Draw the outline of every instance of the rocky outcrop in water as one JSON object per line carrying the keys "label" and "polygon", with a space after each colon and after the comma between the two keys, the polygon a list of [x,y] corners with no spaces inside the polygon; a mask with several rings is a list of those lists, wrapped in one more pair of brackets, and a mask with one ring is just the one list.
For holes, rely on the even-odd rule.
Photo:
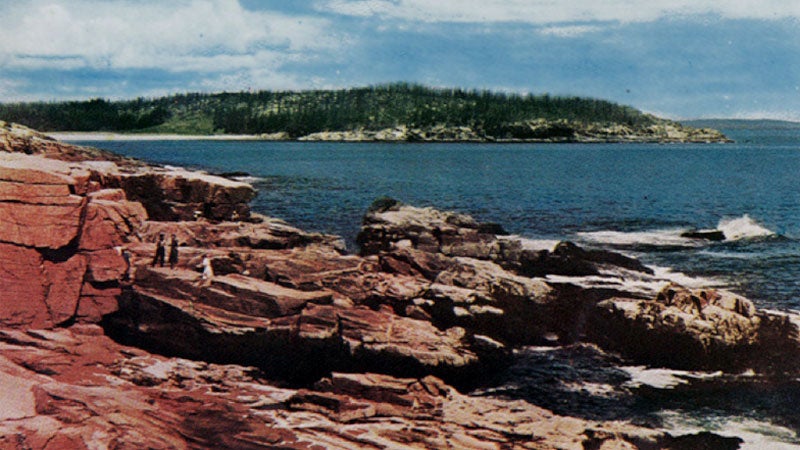
{"label": "rocky outcrop in water", "polygon": [[[571,279],[588,273],[595,280],[610,272],[652,277],[647,268],[619,254],[582,249],[571,244],[537,246],[463,215],[383,201],[367,215],[361,237],[363,255],[344,255],[340,238],[301,231],[281,221],[250,214],[247,202],[255,193],[249,186],[206,174],[150,166],[115,157],[104,160],[102,152],[61,144],[19,127],[3,126],[0,159],[0,366],[0,448],[358,448],[680,448],[687,440],[720,442],[717,436],[679,437],[621,422],[596,423],[557,415],[525,402],[463,395],[455,387],[473,386],[508,362],[516,345],[581,341],[594,314],[601,314],[608,298],[638,297],[623,286],[579,287]],[[760,320],[756,342],[791,342],[794,319],[754,313]],[[151,264],[159,235],[180,241],[178,263],[173,267]],[[207,257],[216,275],[205,280],[198,265]],[[740,315],[751,310],[743,303],[731,307]],[[727,309],[727,299],[714,306]]]}
{"label": "rocky outcrop in water", "polygon": [[794,314],[757,310],[750,300],[727,291],[711,289],[690,290],[676,285],[668,285],[653,300],[641,300],[613,298],[597,304],[597,314],[589,328],[592,337],[606,348],[618,351],[634,360],[658,366],[686,369],[702,369],[736,371],[751,369],[768,374],[797,373],[800,368],[798,361],[800,350],[798,343],[800,317]]}
{"label": "rocky outcrop in water", "polygon": [[621,124],[582,123],[564,119],[558,120],[537,119],[529,121],[509,124],[491,133],[466,126],[446,126],[442,125],[425,128],[401,126],[379,130],[362,129],[345,131],[328,131],[313,133],[296,139],[302,141],[364,142],[494,142],[509,143],[522,142],[545,143],[714,143],[731,141],[715,129],[687,127],[675,122],[662,121],[646,126],[632,126]]}

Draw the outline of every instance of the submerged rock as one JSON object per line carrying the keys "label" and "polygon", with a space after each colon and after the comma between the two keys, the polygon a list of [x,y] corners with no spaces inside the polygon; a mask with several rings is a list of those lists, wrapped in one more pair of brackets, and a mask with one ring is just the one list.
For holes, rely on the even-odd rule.
{"label": "submerged rock", "polygon": [[679,236],[694,239],[702,239],[712,241],[724,241],[726,237],[723,231],[719,230],[695,230],[681,233]]}

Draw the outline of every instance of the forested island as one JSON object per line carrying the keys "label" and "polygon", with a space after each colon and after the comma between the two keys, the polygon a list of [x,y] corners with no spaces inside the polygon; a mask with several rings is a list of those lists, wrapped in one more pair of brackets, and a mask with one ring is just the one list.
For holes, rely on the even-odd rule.
{"label": "forested island", "polygon": [[25,125],[44,131],[106,132],[201,135],[256,135],[263,139],[319,141],[504,142],[725,142],[728,138],[714,129],[689,127],[642,112],[632,107],[592,98],[506,93],[474,90],[433,88],[407,83],[337,90],[271,91],[227,93],[186,93],[157,98],[111,101],[99,98],[85,101],[11,103],[0,104],[0,119]]}

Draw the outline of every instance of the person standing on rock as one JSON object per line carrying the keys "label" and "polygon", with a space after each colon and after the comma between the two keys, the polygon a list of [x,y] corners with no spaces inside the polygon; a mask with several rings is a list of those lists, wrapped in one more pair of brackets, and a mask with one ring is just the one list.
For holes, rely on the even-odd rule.
{"label": "person standing on rock", "polygon": [[201,285],[206,286],[210,285],[214,276],[213,268],[208,254],[204,254],[201,264],[202,271],[200,281],[201,281]]}
{"label": "person standing on rock", "polygon": [[126,264],[126,269],[123,275],[123,280],[128,281],[132,280],[132,271],[133,267],[132,254],[126,247],[122,247],[121,254]]}
{"label": "person standing on rock", "polygon": [[164,266],[165,258],[165,250],[164,233],[160,233],[158,239],[156,248],[156,252],[151,266],[155,267],[158,263],[162,268]]}
{"label": "person standing on rock", "polygon": [[437,251],[441,253],[442,252],[443,240],[443,234],[441,228],[437,226],[438,227],[435,227],[432,233],[437,243]]}
{"label": "person standing on rock", "polygon": [[169,256],[168,260],[170,269],[174,269],[178,262],[178,248],[179,244],[176,235],[172,234],[171,238]]}

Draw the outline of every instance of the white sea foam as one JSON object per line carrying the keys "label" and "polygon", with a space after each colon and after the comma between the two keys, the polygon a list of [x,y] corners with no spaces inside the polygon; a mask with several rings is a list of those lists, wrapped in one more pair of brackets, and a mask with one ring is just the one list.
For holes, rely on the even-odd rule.
{"label": "white sea foam", "polygon": [[532,239],[523,237],[519,235],[510,235],[506,236],[502,236],[498,237],[499,240],[514,241],[519,241],[524,250],[537,251],[543,251],[541,250],[551,251],[562,241],[560,240]]}
{"label": "white sea foam", "polygon": [[670,268],[657,266],[647,266],[653,269],[655,278],[675,283],[692,289],[701,288],[716,287],[718,288],[727,286],[729,284],[724,280],[719,278],[696,276],[690,276],[681,272],[677,272]]}
{"label": "white sea foam", "polygon": [[523,348],[525,349],[523,350],[514,350],[515,354],[521,352],[519,351],[540,352],[544,353],[547,352],[552,352],[561,348],[562,347],[554,346],[528,346]]}
{"label": "white sea foam", "polygon": [[611,274],[607,274],[584,276],[569,276],[548,274],[544,277],[547,282],[557,284],[571,284],[586,289],[614,289],[619,291],[648,296],[654,295],[668,282],[655,280],[631,279],[624,278]]}
{"label": "white sea foam", "polygon": [[620,368],[625,371],[631,376],[631,380],[623,385],[636,388],[644,385],[661,389],[671,389],[679,385],[689,383],[686,379],[678,375],[682,374],[674,370],[655,368],[647,368],[643,366],[629,366]]}
{"label": "white sea foam", "polygon": [[611,289],[649,297],[656,295],[670,281],[663,279],[659,279],[649,275],[623,269],[601,271],[601,275],[581,276],[548,275],[544,278],[551,283],[570,284],[587,289]]}
{"label": "white sea foam", "polygon": [[623,246],[643,245],[658,246],[681,247],[697,247],[706,243],[702,240],[686,238],[681,236],[688,229],[675,228],[658,230],[630,232],[612,231],[605,231],[583,232],[576,233],[580,240],[592,243]]}
{"label": "white sea foam", "polygon": [[551,283],[560,283],[576,285],[583,288],[612,289],[648,297],[653,297],[667,285],[673,283],[690,288],[726,287],[725,280],[708,277],[690,276],[680,272],[676,272],[669,268],[656,266],[647,266],[653,270],[653,275],[621,268],[601,269],[599,275],[581,276],[546,275],[545,279]]}
{"label": "white sea foam", "polygon": [[663,421],[664,428],[676,435],[692,434],[704,431],[708,431],[727,437],[739,437],[744,441],[741,445],[741,450],[786,450],[790,449],[797,450],[800,446],[800,439],[796,432],[788,428],[765,421],[742,417],[719,416],[715,417],[694,417],[684,411],[666,410],[659,413]]}
{"label": "white sea foam", "polygon": [[237,181],[238,181],[251,184],[254,183],[264,180],[263,178],[251,176],[237,176],[233,177],[230,177],[233,179]]}
{"label": "white sea foam", "polygon": [[683,237],[682,234],[691,231],[702,231],[707,232],[722,231],[726,241],[734,241],[774,236],[775,232],[763,226],[746,214],[735,218],[725,218],[720,220],[715,230],[694,230],[686,228],[674,228],[640,231],[627,232],[608,230],[577,233],[578,238],[585,242],[608,245],[624,246],[645,245],[660,247],[699,247],[707,245],[711,242],[701,239]]}
{"label": "white sea foam", "polygon": [[732,241],[772,236],[776,234],[753,220],[748,214],[742,216],[734,218],[727,218],[720,220],[717,228],[725,234],[726,240]]}
{"label": "white sea foam", "polygon": [[738,252],[730,251],[723,251],[705,250],[701,250],[696,254],[714,258],[718,259],[741,260],[747,260],[757,258],[762,255],[755,253]]}
{"label": "white sea foam", "polygon": [[649,368],[645,366],[623,366],[619,368],[630,375],[631,379],[623,385],[627,387],[639,387],[644,385],[661,389],[671,389],[679,385],[688,383],[690,379],[705,379],[718,377],[722,375],[722,372],[705,373],[703,372],[693,372],[660,368]]}

